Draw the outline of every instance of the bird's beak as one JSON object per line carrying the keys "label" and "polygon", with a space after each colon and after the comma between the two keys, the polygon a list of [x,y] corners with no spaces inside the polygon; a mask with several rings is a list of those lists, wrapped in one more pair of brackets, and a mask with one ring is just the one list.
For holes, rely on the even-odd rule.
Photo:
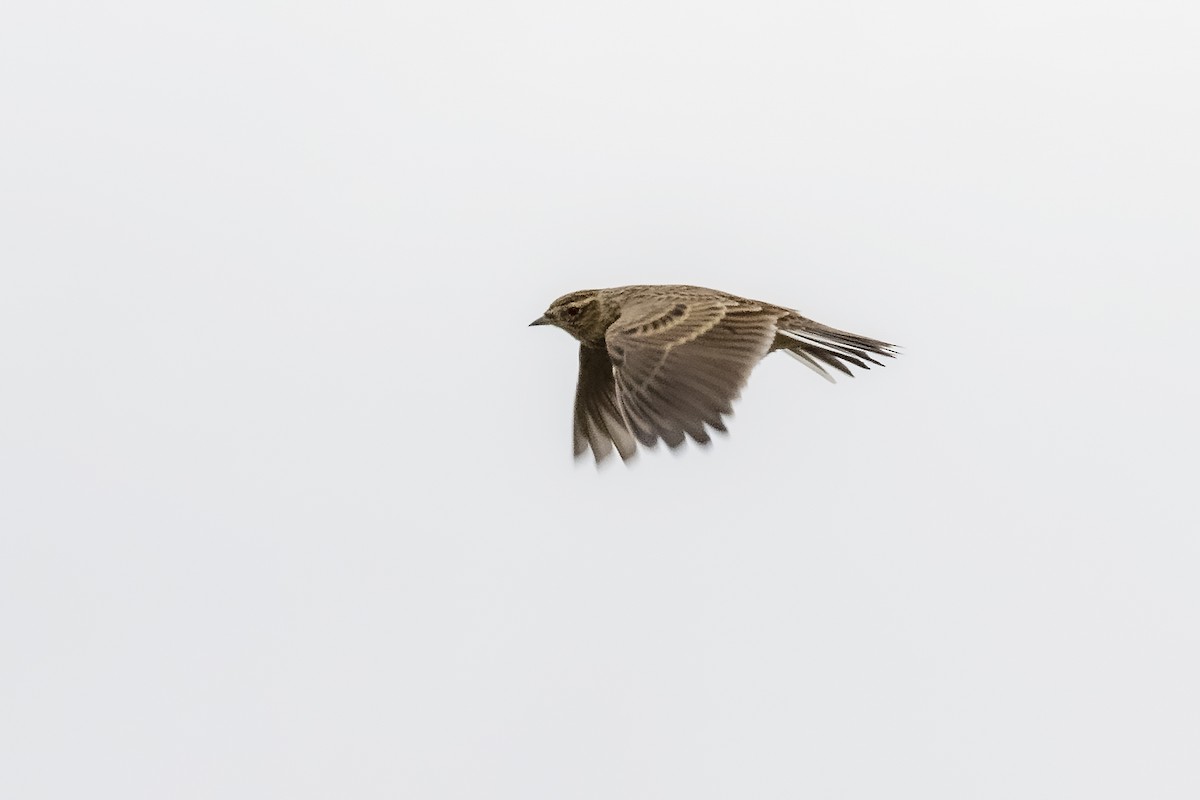
{"label": "bird's beak", "polygon": [[529,326],[537,326],[551,324],[549,319],[547,319],[545,315],[543,315],[533,321]]}

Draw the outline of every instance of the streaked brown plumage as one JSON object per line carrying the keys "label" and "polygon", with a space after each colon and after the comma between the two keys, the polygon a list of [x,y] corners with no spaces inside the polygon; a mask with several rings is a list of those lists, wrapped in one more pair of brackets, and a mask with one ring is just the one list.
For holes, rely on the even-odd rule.
{"label": "streaked brown plumage", "polygon": [[580,341],[580,363],[574,414],[574,453],[579,458],[590,448],[598,463],[615,447],[624,460],[635,455],[637,442],[653,447],[660,438],[674,449],[689,437],[702,445],[711,441],[706,427],[725,432],[723,416],[729,414],[754,365],[771,351],[783,350],[832,382],[826,365],[852,376],[848,364],[869,370],[868,363],[883,366],[874,356],[895,357],[895,345],[824,326],[790,309],[700,287],[681,285],[639,285],[572,292],[557,299],[532,325],[556,325]]}

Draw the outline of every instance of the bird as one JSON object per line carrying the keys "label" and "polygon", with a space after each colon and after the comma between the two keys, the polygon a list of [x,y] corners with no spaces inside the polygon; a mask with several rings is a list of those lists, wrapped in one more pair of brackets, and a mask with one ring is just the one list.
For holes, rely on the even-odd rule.
{"label": "bird", "polygon": [[864,369],[884,364],[876,358],[898,356],[898,345],[833,328],[805,317],[792,309],[698,286],[682,285],[634,285],[569,292],[554,301],[530,326],[551,325],[562,329],[579,341],[579,368],[574,407],[573,443],[576,460],[591,452],[598,466],[615,449],[626,462],[637,454],[638,444],[652,448],[661,440],[674,450],[689,438],[702,446],[712,441],[708,429],[727,433],[725,421],[756,363],[768,354],[780,349],[831,382],[835,381],[826,366],[853,377],[849,364]]}

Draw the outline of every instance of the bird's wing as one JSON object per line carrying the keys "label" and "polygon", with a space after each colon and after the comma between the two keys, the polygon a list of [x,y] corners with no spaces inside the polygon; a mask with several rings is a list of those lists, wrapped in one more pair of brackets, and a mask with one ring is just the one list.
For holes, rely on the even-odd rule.
{"label": "bird's wing", "polygon": [[574,412],[574,454],[578,459],[590,447],[597,464],[609,455],[614,443],[622,459],[628,459],[636,453],[636,443],[622,415],[617,402],[613,365],[607,352],[601,348],[580,346],[580,362]]}
{"label": "bird's wing", "polygon": [[641,443],[652,447],[660,437],[672,448],[681,445],[686,434],[701,444],[710,441],[705,425],[723,431],[722,415],[732,413],[732,405],[752,370],[774,341],[778,313],[767,307],[720,298],[680,296],[627,304],[621,317],[606,331],[607,351],[613,363],[618,401],[633,434]]}

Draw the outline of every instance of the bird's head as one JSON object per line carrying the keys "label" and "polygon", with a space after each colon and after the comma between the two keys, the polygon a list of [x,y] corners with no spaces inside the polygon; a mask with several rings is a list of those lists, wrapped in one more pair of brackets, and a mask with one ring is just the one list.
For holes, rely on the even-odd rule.
{"label": "bird's head", "polygon": [[570,293],[555,300],[542,316],[532,322],[530,326],[545,325],[553,325],[561,328],[582,342],[590,344],[602,344],[606,330],[613,320],[608,318],[598,290],[585,290]]}

